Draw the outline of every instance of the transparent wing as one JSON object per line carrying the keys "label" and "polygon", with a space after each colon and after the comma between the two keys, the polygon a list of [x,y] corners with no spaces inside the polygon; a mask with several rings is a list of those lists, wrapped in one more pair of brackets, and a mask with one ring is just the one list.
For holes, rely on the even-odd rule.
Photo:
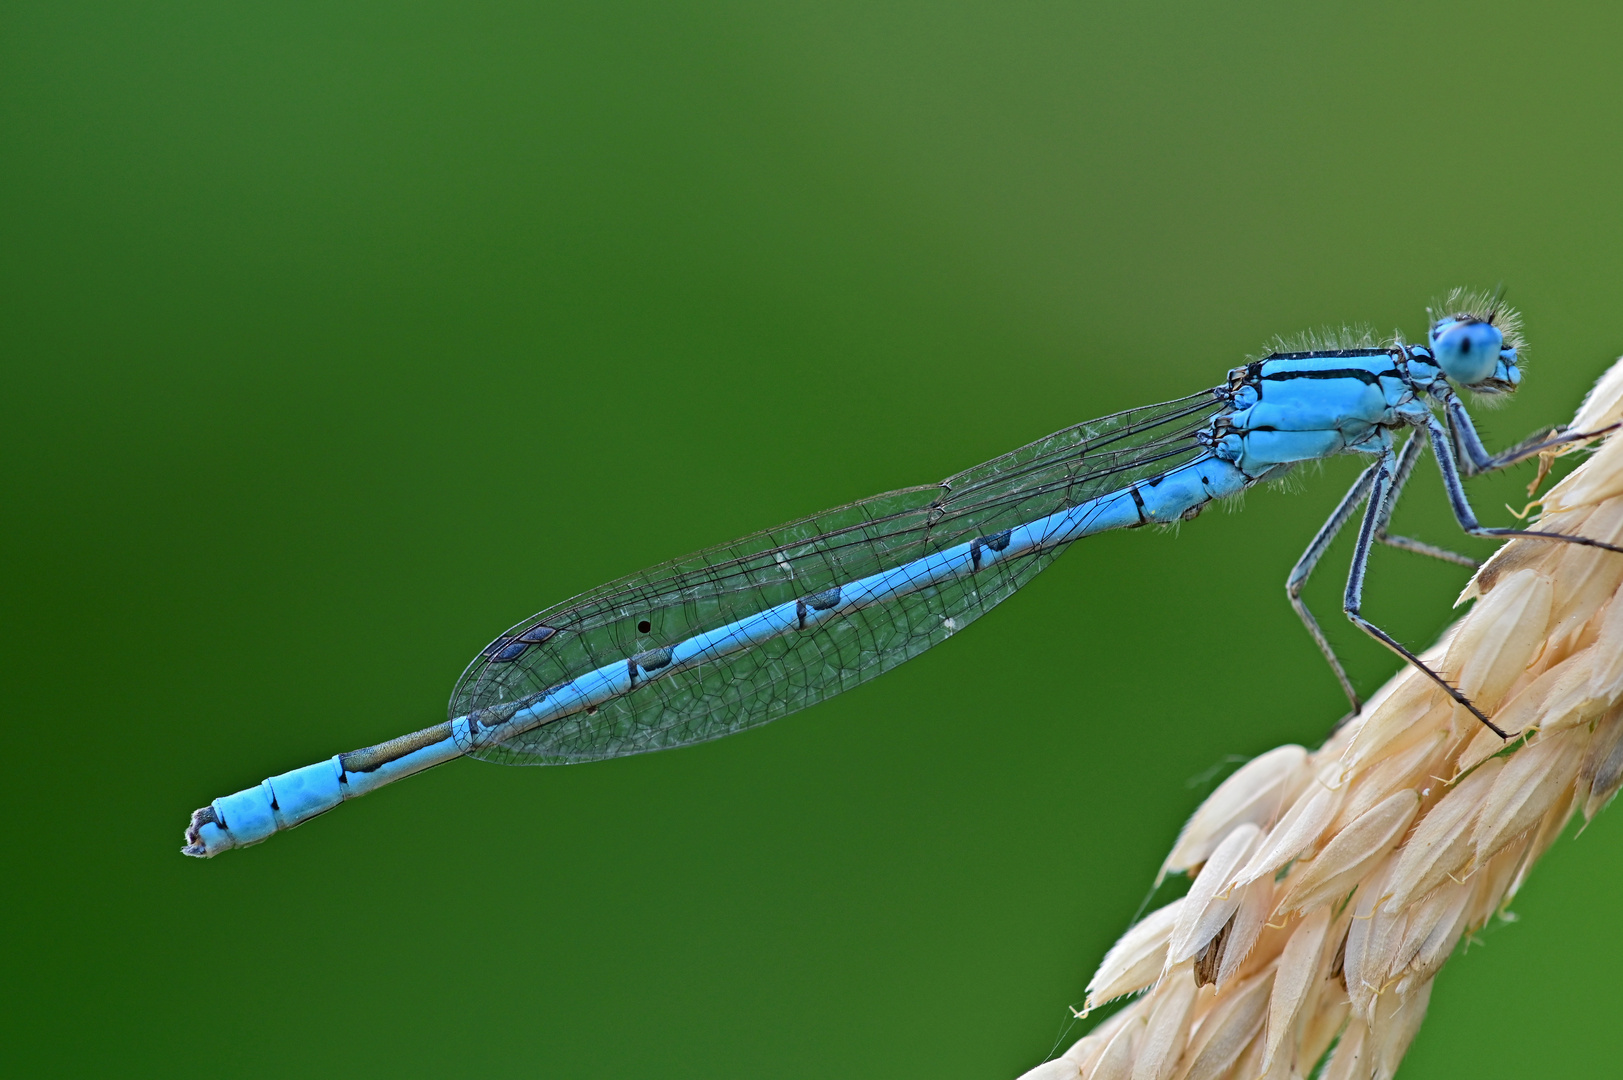
{"label": "transparent wing", "polygon": [[[934,485],[890,492],[764,531],[614,581],[527,619],[491,643],[467,668],[452,694],[452,718],[535,695],[598,668],[678,642],[765,610],[1062,510],[1187,462],[1203,450],[1193,437],[1221,407],[1211,391],[1075,425]],[[721,660],[647,682],[589,712],[578,712],[492,745],[469,748],[473,756],[508,763],[535,764],[579,762],[673,747],[727,735],[781,717],[864,682],[946,639],[1019,588],[1063,551],[1061,547],[995,564],[983,571],[845,615],[817,628],[772,639]]]}

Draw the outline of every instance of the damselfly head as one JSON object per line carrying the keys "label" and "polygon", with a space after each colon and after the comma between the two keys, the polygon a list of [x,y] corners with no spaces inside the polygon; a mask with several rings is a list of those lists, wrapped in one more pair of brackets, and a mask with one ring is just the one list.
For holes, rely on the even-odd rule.
{"label": "damselfly head", "polygon": [[1442,305],[1429,309],[1432,320],[1428,333],[1428,345],[1438,365],[1451,380],[1478,393],[1505,393],[1514,390],[1521,380],[1517,350],[1521,344],[1519,316],[1497,296],[1489,297],[1454,290]]}

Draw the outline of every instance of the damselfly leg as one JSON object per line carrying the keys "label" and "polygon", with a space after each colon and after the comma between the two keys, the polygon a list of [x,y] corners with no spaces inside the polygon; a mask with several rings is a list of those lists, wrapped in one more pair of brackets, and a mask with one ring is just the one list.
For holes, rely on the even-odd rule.
{"label": "damselfly leg", "polygon": [[1363,705],[1332,646],[1300,596],[1307,580],[1331,543],[1361,503],[1368,503],[1351,563],[1342,609],[1352,623],[1428,676],[1497,735],[1508,738],[1470,699],[1401,643],[1362,615],[1362,594],[1371,549],[1376,542],[1474,568],[1479,564],[1469,557],[1410,538],[1390,535],[1387,530],[1396,501],[1428,443],[1432,444],[1452,510],[1460,527],[1469,535],[1487,538],[1534,538],[1565,542],[1623,553],[1623,547],[1580,536],[1543,531],[1482,526],[1464,491],[1463,478],[1500,470],[1556,448],[1595,439],[1616,429],[1618,424],[1593,432],[1543,432],[1495,456],[1486,451],[1464,406],[1454,397],[1446,402],[1447,429],[1433,417],[1425,427],[1418,428],[1397,453],[1386,452],[1358,477],[1292,570],[1286,585],[1288,598],[1330,666],[1353,709],[1337,726],[1359,714]]}

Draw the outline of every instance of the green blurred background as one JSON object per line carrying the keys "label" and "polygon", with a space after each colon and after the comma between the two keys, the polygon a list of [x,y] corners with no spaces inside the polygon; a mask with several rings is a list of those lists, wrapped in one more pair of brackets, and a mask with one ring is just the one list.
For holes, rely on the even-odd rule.
{"label": "green blurred background", "polygon": [[[832,504],[945,475],[1069,423],[1209,385],[1271,335],[1349,319],[1420,334],[1426,300],[1455,284],[1504,285],[1528,315],[1530,374],[1516,402],[1482,421],[1495,446],[1565,418],[1623,344],[1621,12],[1611,5],[951,4],[10,3],[0,38],[0,501],[6,731],[0,1054],[12,1075],[1010,1078],[1083,1032],[1066,1010],[1134,910],[1212,765],[1287,741],[1315,742],[1343,711],[1338,689],[1281,595],[1287,569],[1355,473],[1351,459],[1171,533],[1092,539],[966,635],[836,702],[721,743],[605,764],[540,772],[457,762],[261,846],[204,864],[176,853],[189,811],[265,776],[435,722],[464,662],[516,619],[618,574]],[[1588,1076],[1614,1068],[1623,818],[1616,811],[1552,853],[1504,926],[1445,970],[1405,1077]],[[1377,554],[1368,611],[1415,644],[1444,627],[1465,572],[1390,550]],[[1428,465],[1398,525],[1460,547]],[[1364,690],[1395,670],[1390,657],[1328,617]],[[1500,522],[1525,473],[1473,486],[1485,516]],[[1337,607],[1345,542],[1309,592],[1327,618]]]}

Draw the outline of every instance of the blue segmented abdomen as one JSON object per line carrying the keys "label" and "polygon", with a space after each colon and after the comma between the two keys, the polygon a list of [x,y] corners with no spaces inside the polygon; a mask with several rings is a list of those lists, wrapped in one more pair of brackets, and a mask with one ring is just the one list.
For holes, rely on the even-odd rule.
{"label": "blue segmented abdomen", "polygon": [[746,617],[684,639],[658,652],[658,666],[651,667],[634,657],[601,666],[520,702],[475,712],[469,716],[467,752],[497,745],[588,710],[596,711],[624,695],[652,690],[655,684],[708,664],[723,663],[737,654],[790,635],[825,633],[860,613],[955,583],[967,582],[1011,563],[1054,553],[1078,539],[1109,530],[1175,522],[1200,511],[1209,501],[1238,493],[1255,480],[1234,465],[1207,453],[1193,462],[1078,505],[990,536],[983,536],[809,596],[782,602]]}

